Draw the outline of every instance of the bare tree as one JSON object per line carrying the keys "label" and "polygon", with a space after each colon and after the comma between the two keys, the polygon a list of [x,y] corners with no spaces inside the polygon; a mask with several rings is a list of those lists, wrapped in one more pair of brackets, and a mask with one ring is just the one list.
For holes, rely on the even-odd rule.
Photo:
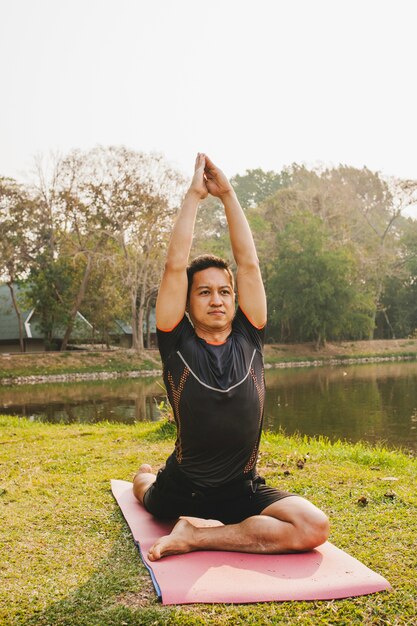
{"label": "bare tree", "polygon": [[[82,306],[95,261],[99,256],[117,254],[111,242],[117,241],[126,266],[123,280],[129,287],[131,304],[134,347],[138,350],[143,350],[142,324],[152,266],[157,257],[156,250],[164,232],[168,230],[166,220],[171,214],[178,195],[179,175],[169,167],[161,155],[150,155],[133,151],[123,147],[98,147],[88,152],[73,151],[64,158],[57,160],[52,178],[52,191],[43,193],[45,204],[55,218],[56,229],[53,248],[61,255],[67,255],[69,263],[78,261],[78,266],[83,268],[73,289],[72,301],[68,316],[61,349],[65,349],[73,329],[77,313]],[[45,188],[45,177],[39,173],[40,188]]]}

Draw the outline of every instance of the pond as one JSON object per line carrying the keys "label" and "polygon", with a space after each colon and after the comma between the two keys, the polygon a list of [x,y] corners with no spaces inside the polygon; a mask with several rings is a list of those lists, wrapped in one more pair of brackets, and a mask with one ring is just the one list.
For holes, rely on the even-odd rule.
{"label": "pond", "polygon": [[[288,434],[324,435],[333,440],[380,442],[392,447],[400,447],[417,454],[417,361],[371,364],[343,367],[326,367],[299,369],[273,369],[266,372],[267,387],[264,428],[273,431],[282,430]],[[119,379],[104,381],[0,387],[0,412],[28,417],[35,420],[64,423],[82,422],[91,423],[102,421],[132,423],[139,421],[160,419],[161,413],[158,405],[166,398],[161,379]]]}
{"label": "pond", "polygon": [[417,454],[417,361],[339,367],[296,370],[270,370],[267,374],[267,386],[264,428],[274,431],[281,429],[288,434],[325,435],[333,441],[339,439],[354,442],[361,440],[373,443],[382,443],[390,447],[399,447]]}
{"label": "pond", "polygon": [[140,378],[138,379],[114,379],[102,381],[76,382],[0,387],[0,413],[22,416],[37,420],[58,423],[95,423],[103,421],[126,423],[133,423],[137,421],[157,421],[161,416],[158,405],[166,399],[165,390],[161,379],[151,378]]}

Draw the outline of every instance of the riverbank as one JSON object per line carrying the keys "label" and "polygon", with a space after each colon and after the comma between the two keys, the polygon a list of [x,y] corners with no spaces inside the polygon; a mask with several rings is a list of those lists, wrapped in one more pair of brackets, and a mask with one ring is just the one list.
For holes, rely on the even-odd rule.
{"label": "riverbank", "polygon": [[262,441],[259,468],[270,484],[277,485],[311,499],[329,514],[331,521],[330,541],[388,579],[394,591],[335,601],[270,603],[254,605],[205,605],[165,607],[158,603],[147,571],[142,564],[124,520],[110,493],[109,482],[112,477],[130,481],[143,457],[158,469],[173,446],[173,431],[164,423],[56,425],[0,416],[2,459],[0,466],[1,548],[5,558],[2,567],[2,593],[0,597],[0,623],[10,626],[45,626],[50,623],[65,626],[145,626],[238,625],[299,624],[303,626],[383,624],[390,626],[415,623],[417,616],[415,577],[417,562],[415,539],[417,529],[415,480],[417,460],[398,452],[356,444],[329,443],[325,440],[265,434]]}
{"label": "riverbank", "polygon": [[[141,355],[131,350],[115,349],[110,351],[96,350],[15,354],[0,354],[0,384],[22,384],[89,380],[128,377],[159,376],[161,372],[161,361],[157,350],[150,350]],[[368,362],[377,362],[391,360],[416,359],[417,355],[417,339],[403,339],[401,340],[384,340],[328,343],[318,351],[313,344],[274,344],[265,346],[265,364],[267,368],[282,367],[310,367]]]}

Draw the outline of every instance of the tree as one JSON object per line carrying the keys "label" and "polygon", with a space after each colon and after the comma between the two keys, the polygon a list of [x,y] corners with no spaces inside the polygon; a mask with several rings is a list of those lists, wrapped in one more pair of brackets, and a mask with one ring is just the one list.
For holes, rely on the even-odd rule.
{"label": "tree", "polygon": [[13,306],[18,320],[20,351],[24,352],[25,348],[24,341],[23,321],[20,304],[15,291],[15,285],[25,278],[29,270],[31,259],[34,253],[35,242],[33,236],[37,215],[36,205],[27,190],[12,179],[0,178],[0,277],[8,286]]}
{"label": "tree", "polygon": [[140,352],[144,351],[143,331],[145,316],[152,298],[155,294],[159,282],[165,256],[164,251],[166,247],[172,221],[173,211],[166,198],[149,197],[138,217],[137,221],[127,231],[123,230],[119,236],[119,241],[123,255],[123,271],[121,279],[129,295],[132,325],[132,348]]}
{"label": "tree", "polygon": [[348,249],[332,246],[328,230],[321,219],[308,212],[300,212],[277,236],[278,253],[275,266],[269,281],[269,302],[271,322],[271,332],[277,334],[282,341],[315,341],[317,346],[323,345],[328,338],[337,338],[344,335],[359,335],[369,330],[371,319],[365,296],[355,287],[355,275],[357,270],[353,256]]}
{"label": "tree", "polygon": [[349,246],[360,269],[360,291],[366,295],[367,303],[372,294],[374,323],[370,328],[370,337],[373,336],[376,316],[381,304],[385,277],[395,273],[396,261],[396,249],[401,211],[394,201],[391,186],[376,173],[372,172],[365,167],[361,169],[340,165],[336,168],[308,170],[305,166],[294,164],[286,170],[288,186],[265,200],[259,208],[265,221],[271,225],[262,238],[265,251],[265,264],[267,269],[274,257],[274,247],[270,237],[274,232],[283,230],[294,215],[301,211],[306,211],[319,217],[327,227],[329,246]]}
{"label": "tree", "polygon": [[213,254],[230,261],[233,259],[228,231],[227,221],[222,203],[216,198],[209,195],[201,204],[196,219],[193,244],[191,252],[191,256],[203,254]]}
{"label": "tree", "polygon": [[92,334],[94,339],[98,336],[101,342],[109,347],[110,343],[110,336],[116,325],[116,320],[128,320],[130,313],[128,292],[120,278],[123,272],[121,255],[115,242],[108,244],[108,255],[100,255],[95,258],[89,281],[81,309],[83,315],[93,327]]}
{"label": "tree", "polygon": [[417,220],[401,218],[401,236],[398,241],[397,246],[396,265],[395,272],[385,277],[379,314],[377,318],[377,335],[384,337],[402,337],[412,335],[417,327]]}
{"label": "tree", "polygon": [[[124,283],[130,285],[130,295],[135,349],[143,348],[142,332],[137,331],[145,306],[150,264],[160,237],[170,229],[164,221],[166,216],[172,212],[180,181],[178,174],[170,168],[160,155],[148,155],[119,147],[112,146],[107,148],[99,147],[87,152],[73,151],[63,158],[57,160],[51,177],[52,183],[51,189],[44,174],[39,176],[40,187],[54,224],[50,257],[43,257],[52,267],[58,258],[65,257],[67,264],[77,267],[74,277],[71,302],[69,306],[66,328],[61,349],[65,349],[71,333],[77,313],[82,307],[94,267],[98,258],[121,253],[127,264]],[[131,263],[132,255],[136,257],[137,263],[134,269]],[[114,242],[119,246],[116,252]]]}
{"label": "tree", "polygon": [[[241,205],[246,214],[255,238],[262,269],[266,271],[263,252],[268,245],[267,231],[269,230],[269,220],[265,219],[259,207],[265,199],[277,194],[289,184],[289,177],[286,171],[279,173],[272,171],[265,171],[257,167],[257,169],[249,169],[242,175],[236,174],[230,179]],[[224,208],[217,198],[208,196],[202,203],[197,216],[194,234],[194,242],[192,250],[192,255],[211,253],[226,259],[233,265],[233,259]]]}
{"label": "tree", "polygon": [[77,290],[80,274],[84,272],[79,260],[79,266],[69,263],[65,255],[51,259],[49,251],[45,250],[36,256],[36,261],[32,266],[26,289],[26,296],[35,308],[40,321],[40,327],[44,336],[45,344],[48,349],[57,349],[56,338],[68,326],[69,316],[74,298],[74,294]]}
{"label": "tree", "polygon": [[260,168],[255,169],[247,169],[244,175],[237,174],[231,178],[231,182],[234,188],[240,203],[244,209],[253,208],[257,206],[267,198],[276,193],[279,189],[289,186],[290,182],[290,178],[286,170],[280,173],[272,171],[265,171]]}

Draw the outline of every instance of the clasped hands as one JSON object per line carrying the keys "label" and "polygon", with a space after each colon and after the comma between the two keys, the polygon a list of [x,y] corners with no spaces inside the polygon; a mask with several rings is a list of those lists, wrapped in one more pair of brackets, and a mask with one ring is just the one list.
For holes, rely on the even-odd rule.
{"label": "clasped hands", "polygon": [[206,198],[209,193],[214,196],[221,198],[227,194],[234,191],[231,184],[223,172],[217,167],[213,163],[208,156],[203,153],[198,153],[196,158],[194,175],[190,187],[189,191],[197,194],[200,199]]}

